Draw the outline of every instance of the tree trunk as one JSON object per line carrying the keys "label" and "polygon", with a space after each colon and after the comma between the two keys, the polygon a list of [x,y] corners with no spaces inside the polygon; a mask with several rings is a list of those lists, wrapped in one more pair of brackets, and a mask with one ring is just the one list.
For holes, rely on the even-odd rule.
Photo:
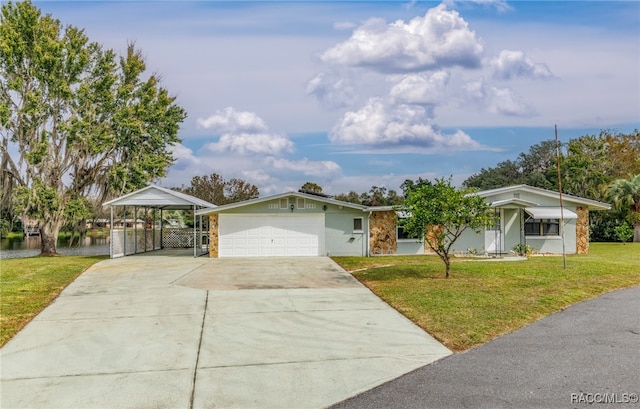
{"label": "tree trunk", "polygon": [[40,228],[41,247],[41,251],[40,256],[54,256],[58,255],[57,250],[57,241],[59,233],[61,223],[49,221],[42,224]]}
{"label": "tree trunk", "polygon": [[446,271],[445,278],[449,278],[450,274],[450,261],[448,257],[447,257],[445,258],[444,258],[446,269]]}
{"label": "tree trunk", "polygon": [[638,223],[634,225],[634,233],[633,242],[640,242],[640,223]]}

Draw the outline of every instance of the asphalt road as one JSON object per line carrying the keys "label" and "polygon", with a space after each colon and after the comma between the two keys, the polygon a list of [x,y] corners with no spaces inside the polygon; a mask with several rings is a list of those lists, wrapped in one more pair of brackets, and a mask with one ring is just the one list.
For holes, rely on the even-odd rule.
{"label": "asphalt road", "polygon": [[331,407],[336,409],[375,408],[556,408],[638,408],[640,389],[640,286],[608,293],[600,297],[577,304],[512,333],[469,351],[445,358]]}

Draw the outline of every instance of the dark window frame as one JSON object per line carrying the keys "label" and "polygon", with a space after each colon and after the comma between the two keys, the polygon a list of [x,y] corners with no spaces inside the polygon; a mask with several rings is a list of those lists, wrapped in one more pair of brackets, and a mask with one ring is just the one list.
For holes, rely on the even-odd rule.
{"label": "dark window frame", "polygon": [[415,241],[418,239],[417,236],[412,236],[405,232],[403,226],[396,226],[396,239],[399,241],[404,240],[408,240]]}
{"label": "dark window frame", "polygon": [[526,221],[524,227],[526,236],[546,237],[553,236],[560,236],[560,219],[531,219]]}
{"label": "dark window frame", "polygon": [[[361,233],[364,231],[363,228],[364,225],[362,217],[355,217],[357,218],[353,218],[353,232],[356,233]],[[358,226],[357,226],[359,223],[359,229]]]}

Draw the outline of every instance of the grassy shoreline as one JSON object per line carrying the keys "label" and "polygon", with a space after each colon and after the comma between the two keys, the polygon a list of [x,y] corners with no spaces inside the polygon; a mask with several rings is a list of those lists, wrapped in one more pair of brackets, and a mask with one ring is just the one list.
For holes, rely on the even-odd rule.
{"label": "grassy shoreline", "polygon": [[567,269],[563,270],[562,257],[533,257],[524,261],[489,262],[466,259],[453,259],[451,279],[445,279],[443,263],[436,256],[398,256],[365,258],[351,257],[337,257],[333,258],[381,298],[454,351],[463,351],[515,330],[574,304],[618,289],[640,285],[640,244],[592,243],[590,255],[573,255],[567,257]]}
{"label": "grassy shoreline", "polygon": [[[100,238],[109,237],[109,229],[105,228],[87,229],[86,237]],[[69,239],[73,235],[74,239],[80,237],[80,234],[78,232],[60,231],[58,239]],[[10,232],[0,238],[5,239],[9,239],[13,240],[17,239],[21,239],[25,236],[23,232]]]}
{"label": "grassy shoreline", "polygon": [[56,258],[44,257],[34,257],[10,259],[0,259],[0,346],[4,345],[30,321],[53,301],[58,295],[63,290],[91,265],[108,258],[108,256],[65,256]]}

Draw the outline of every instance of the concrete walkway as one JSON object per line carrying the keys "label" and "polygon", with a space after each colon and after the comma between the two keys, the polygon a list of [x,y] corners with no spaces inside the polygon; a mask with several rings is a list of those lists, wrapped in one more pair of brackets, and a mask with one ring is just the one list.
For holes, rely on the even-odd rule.
{"label": "concrete walkway", "polygon": [[46,309],[0,350],[1,376],[0,407],[6,408],[288,408],[325,407],[355,395],[450,354],[448,350],[379,299],[328,258],[196,259],[179,253],[159,252],[99,262],[78,278]]}

